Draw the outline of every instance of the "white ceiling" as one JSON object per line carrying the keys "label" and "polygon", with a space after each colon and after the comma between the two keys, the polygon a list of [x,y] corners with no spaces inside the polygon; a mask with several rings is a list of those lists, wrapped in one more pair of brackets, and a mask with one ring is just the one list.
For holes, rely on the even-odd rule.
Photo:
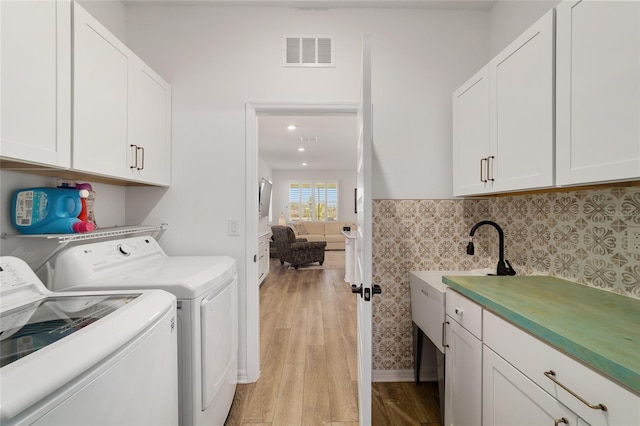
{"label": "white ceiling", "polygon": [[[357,131],[357,119],[355,114],[321,115],[258,115],[258,134],[259,156],[274,170],[355,170],[356,166]],[[317,141],[303,142],[300,138],[317,137]],[[288,130],[287,125],[296,125],[296,130]],[[304,152],[297,151],[300,146],[305,148]],[[307,166],[302,166],[303,162],[307,162]]]}

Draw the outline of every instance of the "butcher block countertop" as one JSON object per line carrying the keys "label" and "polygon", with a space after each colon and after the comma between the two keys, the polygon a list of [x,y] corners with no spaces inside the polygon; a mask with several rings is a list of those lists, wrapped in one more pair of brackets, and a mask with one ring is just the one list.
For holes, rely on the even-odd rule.
{"label": "butcher block countertop", "polygon": [[443,282],[453,289],[554,347],[570,355],[604,375],[640,394],[640,300],[627,297],[557,278],[544,276],[443,276]]}

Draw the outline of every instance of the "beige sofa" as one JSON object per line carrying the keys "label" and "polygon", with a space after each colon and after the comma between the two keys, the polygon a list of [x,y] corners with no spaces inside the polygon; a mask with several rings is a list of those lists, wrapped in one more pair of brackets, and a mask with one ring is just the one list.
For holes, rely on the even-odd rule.
{"label": "beige sofa", "polygon": [[342,232],[344,226],[350,226],[352,231],[356,229],[355,223],[348,221],[332,221],[328,222],[320,221],[306,221],[302,222],[295,222],[290,224],[294,231],[296,238],[305,238],[308,242],[319,241],[326,241],[326,250],[345,250],[345,237]]}

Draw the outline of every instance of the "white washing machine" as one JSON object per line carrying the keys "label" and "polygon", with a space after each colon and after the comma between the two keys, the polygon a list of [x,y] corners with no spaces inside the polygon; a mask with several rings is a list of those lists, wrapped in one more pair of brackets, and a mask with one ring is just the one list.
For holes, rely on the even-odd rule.
{"label": "white washing machine", "polygon": [[54,291],[107,289],[112,290],[154,288],[168,291],[177,297],[178,336],[179,398],[180,424],[185,426],[196,425],[223,425],[229,412],[237,384],[238,323],[237,276],[235,259],[227,256],[167,256],[154,238],[146,236],[74,246],[60,253],[55,260],[50,287]]}
{"label": "white washing machine", "polygon": [[14,257],[4,256],[0,261],[0,425],[176,425],[178,421],[176,299],[172,294],[160,290],[80,292],[55,293],[48,290],[24,261]]}

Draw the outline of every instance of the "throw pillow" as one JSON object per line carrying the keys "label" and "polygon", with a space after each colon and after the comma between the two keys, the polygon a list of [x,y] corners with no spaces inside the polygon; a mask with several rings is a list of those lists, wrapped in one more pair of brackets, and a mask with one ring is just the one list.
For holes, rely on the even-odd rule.
{"label": "throw pillow", "polygon": [[299,223],[296,226],[299,235],[306,235],[308,234],[304,225],[305,224]]}

